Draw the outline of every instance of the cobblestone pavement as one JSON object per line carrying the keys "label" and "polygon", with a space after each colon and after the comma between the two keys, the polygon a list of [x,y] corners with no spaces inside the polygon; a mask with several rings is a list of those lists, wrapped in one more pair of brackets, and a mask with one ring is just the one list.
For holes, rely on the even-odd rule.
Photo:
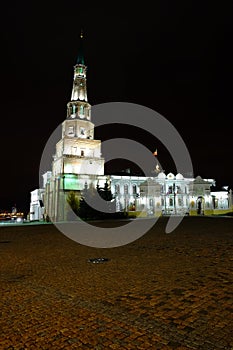
{"label": "cobblestone pavement", "polygon": [[[92,349],[96,350],[105,349],[139,349],[184,350],[199,349],[204,350],[233,349],[233,220],[221,218],[191,218],[185,218],[179,227],[172,233],[164,234],[166,218],[161,218],[149,232],[139,239],[125,246],[108,249],[98,249],[81,245],[67,238],[52,225],[44,225],[9,227],[0,227],[0,278],[1,288],[0,311],[0,349]],[[88,261],[89,258],[106,257],[108,261],[97,264]],[[111,223],[104,222],[105,227]]]}

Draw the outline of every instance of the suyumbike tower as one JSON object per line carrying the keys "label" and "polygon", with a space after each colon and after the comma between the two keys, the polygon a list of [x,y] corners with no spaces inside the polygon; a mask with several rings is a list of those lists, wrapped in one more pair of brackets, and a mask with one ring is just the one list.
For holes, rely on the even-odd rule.
{"label": "suyumbike tower", "polygon": [[60,174],[67,174],[104,175],[104,160],[101,156],[101,140],[94,140],[94,125],[91,121],[91,106],[88,102],[87,93],[87,80],[86,76],[87,72],[87,67],[85,64],[83,50],[83,34],[81,31],[80,40],[80,44],[77,61],[74,67],[74,74],[71,98],[67,105],[67,116],[62,125],[62,139],[56,144],[56,153],[54,157],[52,169],[53,176],[56,176]]}
{"label": "suyumbike tower", "polygon": [[67,104],[67,114],[66,118],[62,124],[62,137],[56,145],[56,151],[52,163],[52,171],[43,175],[45,192],[44,197],[46,213],[52,220],[62,220],[66,219],[67,211],[67,196],[70,190],[75,191],[79,196],[84,187],[96,186],[97,181],[106,181],[106,175],[104,178],[104,159],[101,155],[101,140],[94,140],[94,125],[91,121],[91,106],[88,102],[87,93],[87,68],[84,58],[83,43],[84,37],[81,31],[79,49],[76,63],[74,67],[73,88],[72,87],[71,99]]}

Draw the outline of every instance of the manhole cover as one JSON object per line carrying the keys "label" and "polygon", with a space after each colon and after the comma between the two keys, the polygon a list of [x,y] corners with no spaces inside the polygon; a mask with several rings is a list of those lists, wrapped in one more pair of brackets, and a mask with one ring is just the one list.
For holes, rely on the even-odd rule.
{"label": "manhole cover", "polygon": [[9,276],[6,278],[7,282],[19,282],[25,278],[27,276],[23,275],[13,275]]}
{"label": "manhole cover", "polygon": [[88,259],[88,262],[95,263],[103,263],[109,261],[109,259],[107,258],[92,258]]}

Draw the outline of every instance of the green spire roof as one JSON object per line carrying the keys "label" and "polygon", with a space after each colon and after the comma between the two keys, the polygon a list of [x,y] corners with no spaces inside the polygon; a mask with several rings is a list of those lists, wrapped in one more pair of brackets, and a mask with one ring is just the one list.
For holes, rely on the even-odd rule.
{"label": "green spire roof", "polygon": [[85,65],[84,60],[83,45],[83,32],[81,29],[80,38],[80,42],[78,55],[77,60],[77,64],[80,64]]}

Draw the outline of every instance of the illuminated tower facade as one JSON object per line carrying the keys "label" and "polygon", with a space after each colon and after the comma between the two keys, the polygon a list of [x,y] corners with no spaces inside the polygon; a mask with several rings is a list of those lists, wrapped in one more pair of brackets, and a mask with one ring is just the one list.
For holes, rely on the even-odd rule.
{"label": "illuminated tower facade", "polygon": [[[45,210],[44,215],[48,216],[53,220],[65,220],[70,209],[67,206],[67,197],[70,191],[74,191],[79,197],[83,188],[92,186],[96,187],[97,183],[101,183],[107,180],[104,174],[104,159],[101,155],[101,140],[94,140],[94,125],[91,121],[91,106],[88,102],[87,93],[87,81],[86,77],[87,71],[87,67],[85,64],[83,52],[83,36],[81,33],[80,40],[80,44],[77,61],[74,67],[73,87],[72,88],[71,99],[67,104],[67,113],[66,118],[62,124],[62,132],[61,139],[57,142],[55,154],[52,163],[52,170],[43,175],[44,188],[42,197]],[[34,208],[33,201],[30,206]],[[33,208],[32,213],[36,212]],[[34,214],[30,217],[35,217]]]}
{"label": "illuminated tower facade", "polygon": [[67,105],[67,115],[65,120],[62,125],[62,137],[56,146],[56,153],[53,160],[52,171],[53,176],[56,176],[60,174],[67,174],[104,175],[104,160],[101,156],[101,140],[94,140],[94,125],[91,121],[91,106],[88,102],[87,93],[87,78],[86,80],[87,67],[84,62],[83,47],[83,36],[81,33],[80,42],[80,46],[77,61],[74,67],[74,74],[71,98]]}

